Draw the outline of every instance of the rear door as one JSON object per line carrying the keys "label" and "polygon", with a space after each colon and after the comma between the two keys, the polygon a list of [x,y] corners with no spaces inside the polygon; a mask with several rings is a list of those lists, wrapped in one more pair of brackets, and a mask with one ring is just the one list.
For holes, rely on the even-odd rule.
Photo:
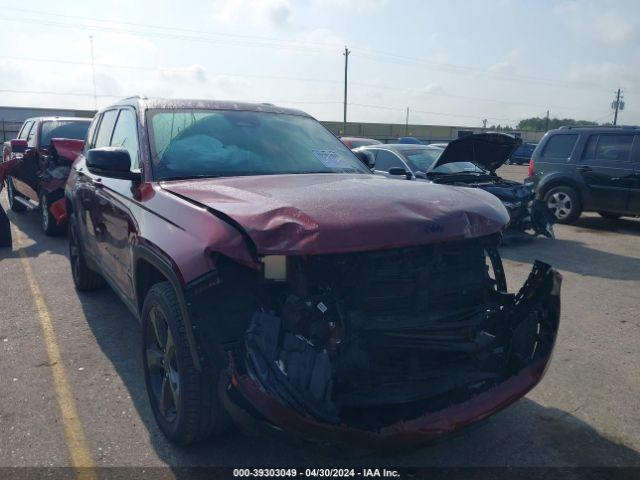
{"label": "rear door", "polygon": [[37,201],[38,165],[38,154],[36,146],[36,134],[39,123],[38,121],[32,121],[29,125],[25,124],[20,133],[19,138],[27,140],[28,145],[22,160],[12,173],[12,179],[14,187],[17,191],[30,198]]}
{"label": "rear door", "polygon": [[[103,189],[102,178],[93,174],[88,170],[84,160],[76,163],[79,187],[79,195],[82,206],[82,224],[81,228],[85,247],[104,270],[104,265],[102,252],[105,239],[105,232],[104,213],[108,206],[104,199],[98,196],[97,192]],[[109,146],[118,111],[116,108],[102,113],[92,142],[87,145],[85,152],[92,148],[96,148]]]}
{"label": "rear door", "polygon": [[632,176],[629,180],[629,194],[627,208],[628,212],[635,215],[640,215],[640,135],[635,135],[635,138],[631,156],[634,171]]}
{"label": "rear door", "polygon": [[591,203],[590,208],[599,211],[621,213],[626,211],[631,187],[633,186],[634,167],[631,156],[635,135],[623,133],[603,133],[589,135],[582,156],[576,167],[578,172],[583,178],[590,191]]}

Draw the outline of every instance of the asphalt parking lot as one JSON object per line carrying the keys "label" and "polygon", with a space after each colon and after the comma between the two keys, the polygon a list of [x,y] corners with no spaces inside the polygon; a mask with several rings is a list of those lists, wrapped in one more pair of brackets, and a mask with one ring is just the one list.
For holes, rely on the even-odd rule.
{"label": "asphalt parking lot", "polygon": [[[640,219],[607,220],[587,213],[574,226],[556,226],[557,239],[535,238],[501,248],[511,291],[518,289],[536,258],[556,266],[563,273],[562,318],[554,358],[543,382],[522,400],[479,425],[421,449],[397,453],[384,457],[350,459],[328,455],[308,446],[234,432],[225,437],[186,450],[168,444],[156,426],[146,399],[140,354],[140,335],[137,323],[110,289],[83,295],[74,290],[67,259],[67,238],[46,238],[39,228],[37,213],[21,214],[9,213],[14,229],[14,251],[0,251],[0,466],[70,466],[73,458],[98,466],[230,466],[383,464],[393,466],[640,466]],[[506,166],[499,174],[519,181],[526,175],[526,166]],[[6,195],[2,193],[1,203],[7,209]]]}

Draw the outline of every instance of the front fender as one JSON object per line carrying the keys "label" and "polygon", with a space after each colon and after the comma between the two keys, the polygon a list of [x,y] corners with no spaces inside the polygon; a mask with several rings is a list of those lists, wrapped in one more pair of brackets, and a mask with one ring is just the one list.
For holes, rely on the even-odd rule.
{"label": "front fender", "polygon": [[143,260],[147,262],[157,269],[171,284],[177,296],[184,324],[192,358],[195,367],[199,370],[202,368],[198,352],[198,347],[193,332],[193,326],[185,298],[183,286],[184,282],[178,268],[170,258],[156,246],[149,242],[144,242],[133,247],[132,257],[133,269],[133,279],[138,310],[138,317],[141,322],[142,307],[144,300],[142,294],[139,290],[140,280],[139,276],[140,272],[140,261]]}

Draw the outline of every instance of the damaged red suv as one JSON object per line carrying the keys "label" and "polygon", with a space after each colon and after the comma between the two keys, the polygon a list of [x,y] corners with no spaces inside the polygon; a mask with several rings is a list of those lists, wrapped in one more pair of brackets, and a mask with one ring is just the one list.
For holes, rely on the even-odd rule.
{"label": "damaged red suv", "polygon": [[70,223],[70,259],[76,288],[87,291],[108,282],[142,324],[142,354],[148,395],[158,424],[168,438],[183,445],[223,432],[232,420],[292,433],[309,440],[367,448],[398,447],[424,442],[488,416],[522,397],[541,380],[552,354],[560,315],[560,276],[549,266],[538,261],[519,294],[509,294],[496,246],[509,217],[499,199],[481,190],[415,182],[391,182],[377,175],[314,119],[302,112],[263,104],[131,98],[99,112],[91,125],[83,154],[75,162],[65,191]]}

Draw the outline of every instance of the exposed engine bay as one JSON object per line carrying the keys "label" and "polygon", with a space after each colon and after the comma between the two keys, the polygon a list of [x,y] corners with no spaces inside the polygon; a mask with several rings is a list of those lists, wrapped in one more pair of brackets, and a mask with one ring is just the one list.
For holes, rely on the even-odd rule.
{"label": "exposed engine bay", "polygon": [[459,174],[438,175],[429,178],[436,183],[458,186],[479,188],[488,192],[499,198],[509,213],[510,219],[509,228],[505,232],[506,236],[515,232],[528,233],[554,238],[553,226],[556,219],[554,215],[542,201],[535,198],[535,193],[530,185],[504,179],[493,173],[482,174],[476,173],[461,173]]}
{"label": "exposed engine bay", "polygon": [[[460,242],[357,253],[273,258],[265,260],[264,278],[256,286],[260,292],[253,306],[246,303],[220,312],[219,325],[230,325],[228,315],[243,316],[246,333],[227,331],[227,346],[234,368],[243,375],[248,375],[293,410],[321,422],[372,431],[462,402],[503,382],[536,360],[550,355],[558,328],[560,276],[548,265],[538,262],[518,295],[506,293],[506,281],[497,249],[498,236]],[[230,304],[235,301],[228,291],[222,294]],[[243,337],[238,343],[231,340],[236,334]]]}

